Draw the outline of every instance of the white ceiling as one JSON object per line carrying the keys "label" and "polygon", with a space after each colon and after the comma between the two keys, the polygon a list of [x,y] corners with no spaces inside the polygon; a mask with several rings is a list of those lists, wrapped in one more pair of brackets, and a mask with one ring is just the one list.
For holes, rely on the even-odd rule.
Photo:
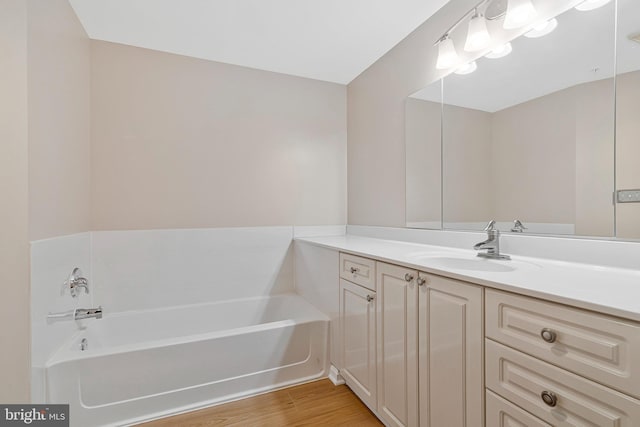
{"label": "white ceiling", "polygon": [[90,38],[162,51],[304,77],[345,84],[351,81],[443,6],[448,0],[181,0],[69,0]]}
{"label": "white ceiling", "polygon": [[[464,76],[451,74],[444,79],[444,103],[490,112],[494,112],[582,83],[612,77],[615,72],[619,74],[640,69],[640,44],[630,41],[627,36],[640,32],[640,0],[618,0],[618,30],[617,65],[615,55],[615,1],[599,9],[586,12],[571,9],[557,17],[559,24],[557,29],[549,35],[536,39],[521,37],[512,41],[513,51],[510,55],[499,59],[482,58],[477,61],[478,69],[474,73]],[[411,97],[439,102],[441,98],[440,82],[436,83],[416,93]]]}

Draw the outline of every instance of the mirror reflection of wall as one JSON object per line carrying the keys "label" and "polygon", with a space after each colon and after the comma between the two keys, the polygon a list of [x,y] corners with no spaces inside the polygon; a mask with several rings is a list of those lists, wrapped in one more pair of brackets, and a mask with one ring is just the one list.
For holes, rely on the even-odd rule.
{"label": "mirror reflection of wall", "polygon": [[[442,206],[444,228],[480,230],[490,219],[497,219],[500,230],[509,231],[515,219],[521,219],[528,229],[524,232],[609,237],[615,236],[614,192],[615,108],[615,18],[616,2],[612,1],[599,9],[588,11],[569,9],[557,17],[558,25],[555,31],[540,38],[520,37],[512,41],[512,54],[499,59],[480,58],[475,72],[466,75],[450,74],[443,81],[443,135]],[[640,182],[631,175],[640,169],[632,166],[634,159],[640,158],[640,147],[637,114],[640,107],[639,63],[620,68],[624,62],[619,59],[618,72],[625,71],[617,80],[618,100],[618,189],[623,181],[627,188],[640,188]],[[618,235],[640,238],[640,204],[618,204]],[[416,127],[408,122],[417,117],[410,112],[409,104],[438,103],[439,92],[428,88],[410,96],[407,102],[407,130]],[[628,20],[631,28],[633,17],[640,16],[640,1],[618,0],[620,31]],[[407,219],[410,223],[410,199],[418,196],[415,191],[410,195],[409,184],[415,172],[407,148]],[[619,40],[619,55],[629,55],[639,61],[640,44],[634,42],[633,48],[623,48]],[[432,121],[441,116],[426,118],[422,121]],[[626,166],[619,161],[622,155],[627,162]],[[626,132],[629,143],[621,141]],[[622,221],[622,212],[630,218]]]}
{"label": "mirror reflection of wall", "polygon": [[[406,226],[412,228],[442,229],[442,210],[441,199],[442,195],[441,176],[441,120],[442,116],[441,91],[441,81],[438,81],[417,93],[415,97],[408,97],[405,103],[405,116],[406,176]],[[427,96],[434,101],[423,101],[420,96]]]}
{"label": "mirror reflection of wall", "polygon": [[[640,3],[636,0],[618,0],[619,13],[618,26],[617,79],[616,108],[616,189],[619,191],[640,189],[640,33]],[[640,202],[635,202],[629,203],[618,203],[616,207],[616,236],[625,239],[640,239]],[[627,193],[635,201],[638,193]]]}

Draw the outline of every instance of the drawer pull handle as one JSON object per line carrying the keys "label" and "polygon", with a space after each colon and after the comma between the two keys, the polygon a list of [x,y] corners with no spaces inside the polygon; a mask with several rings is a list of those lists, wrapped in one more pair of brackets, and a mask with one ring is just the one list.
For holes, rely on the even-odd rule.
{"label": "drawer pull handle", "polygon": [[353,267],[351,267],[350,270],[351,273],[354,274],[358,272],[359,270],[359,268]]}
{"label": "drawer pull handle", "polygon": [[414,276],[412,274],[408,273],[406,273],[404,277],[405,281],[409,282],[413,280],[414,278]]}
{"label": "drawer pull handle", "polygon": [[556,341],[557,336],[555,332],[548,328],[545,328],[541,330],[540,334],[543,340],[547,342],[548,343],[552,343]]}
{"label": "drawer pull handle", "polygon": [[551,407],[555,407],[557,404],[557,396],[552,392],[547,391],[543,391],[541,394],[542,399],[545,404]]}
{"label": "drawer pull handle", "polygon": [[367,302],[370,302],[374,300],[374,297],[370,295],[367,295],[366,298]]}
{"label": "drawer pull handle", "polygon": [[424,286],[422,285],[426,284],[426,279],[425,279],[421,277],[420,276],[417,280],[418,287],[419,286]]}

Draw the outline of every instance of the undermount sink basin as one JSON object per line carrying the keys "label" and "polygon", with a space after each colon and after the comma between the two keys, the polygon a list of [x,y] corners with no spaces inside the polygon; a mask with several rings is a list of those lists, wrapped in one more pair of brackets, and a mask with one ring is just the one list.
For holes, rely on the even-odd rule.
{"label": "undermount sink basin", "polygon": [[512,272],[518,270],[530,270],[540,268],[535,264],[526,262],[510,260],[494,260],[477,257],[472,258],[452,256],[436,256],[432,257],[422,257],[426,261],[432,266],[436,268],[440,267],[446,269],[477,271],[488,272]]}

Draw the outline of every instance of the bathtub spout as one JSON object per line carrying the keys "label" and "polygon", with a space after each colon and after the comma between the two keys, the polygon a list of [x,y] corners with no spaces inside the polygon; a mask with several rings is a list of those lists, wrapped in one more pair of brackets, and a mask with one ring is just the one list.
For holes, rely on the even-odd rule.
{"label": "bathtub spout", "polygon": [[103,314],[102,307],[100,306],[97,308],[90,308],[88,309],[80,308],[64,312],[54,313],[49,313],[47,316],[47,323],[50,324],[60,321],[80,320],[85,319],[92,318],[101,319]]}
{"label": "bathtub spout", "polygon": [[75,320],[78,320],[90,318],[102,319],[102,308],[100,305],[98,308],[94,308],[86,309],[80,308],[75,310],[75,314],[74,316]]}

